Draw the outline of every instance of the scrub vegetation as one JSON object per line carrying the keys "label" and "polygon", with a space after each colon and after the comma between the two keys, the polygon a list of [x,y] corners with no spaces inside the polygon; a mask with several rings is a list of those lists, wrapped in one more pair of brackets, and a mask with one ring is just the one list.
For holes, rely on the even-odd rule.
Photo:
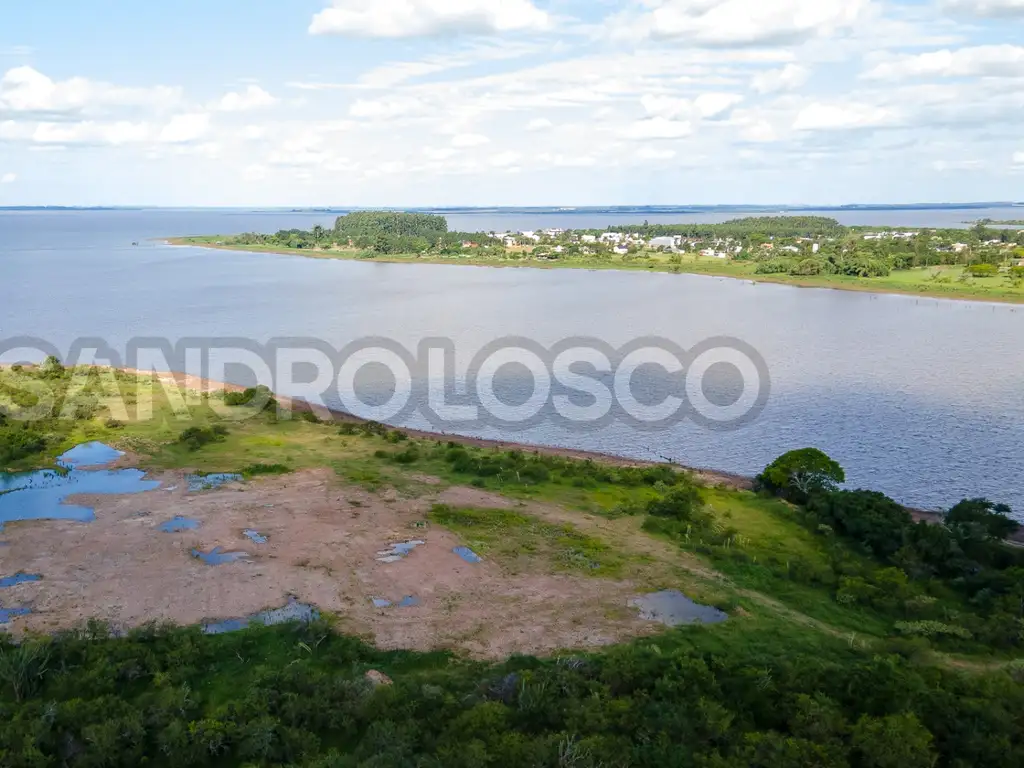
{"label": "scrub vegetation", "polygon": [[[898,503],[870,490],[842,489],[842,468],[818,450],[794,451],[767,466],[754,491],[706,484],[679,467],[586,460],[541,451],[496,449],[471,441],[430,439],[378,424],[284,418],[275,407],[218,393],[194,397],[187,419],[175,416],[157,386],[153,419],[139,419],[136,408],[152,379],[131,373],[62,368],[52,360],[41,367],[0,371],[0,446],[9,469],[48,465],[67,447],[97,439],[130,452],[129,460],[144,469],[239,473],[252,480],[327,466],[341,482],[412,498],[430,486],[496,502],[438,504],[426,517],[505,569],[643,580],[645,587],[679,589],[730,614],[722,625],[681,627],[609,648],[484,661],[443,649],[428,653],[379,650],[336,629],[339,617],[209,637],[196,628],[146,626],[117,637],[97,622],[56,636],[0,638],[0,766],[306,766],[310,768],[429,766],[623,766],[907,768],[1022,765],[1024,752],[1024,550],[1006,542],[1018,531],[1008,509],[992,500],[966,499],[936,522],[918,522]],[[55,407],[73,418],[18,418],[38,402],[43,384],[55,391]]]}

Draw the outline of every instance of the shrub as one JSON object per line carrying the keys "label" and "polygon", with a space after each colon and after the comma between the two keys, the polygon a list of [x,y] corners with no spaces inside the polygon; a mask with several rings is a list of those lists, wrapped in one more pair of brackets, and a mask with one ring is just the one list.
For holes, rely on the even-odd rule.
{"label": "shrub", "polygon": [[925,637],[947,636],[963,639],[971,639],[971,632],[963,627],[945,624],[940,622],[927,620],[912,622],[897,622],[894,627],[901,635]]}
{"label": "shrub", "polygon": [[966,267],[965,271],[974,277],[993,277],[999,275],[999,269],[995,264],[982,263],[977,264],[972,264]]}
{"label": "shrub", "polygon": [[185,445],[190,451],[195,451],[200,449],[206,445],[223,441],[228,434],[228,430],[219,424],[212,427],[194,427],[187,429],[181,433],[178,439],[178,443]]}
{"label": "shrub", "polygon": [[291,473],[293,471],[291,467],[281,464],[271,464],[255,463],[247,466],[240,471],[242,475],[248,477],[264,475],[279,475]]}

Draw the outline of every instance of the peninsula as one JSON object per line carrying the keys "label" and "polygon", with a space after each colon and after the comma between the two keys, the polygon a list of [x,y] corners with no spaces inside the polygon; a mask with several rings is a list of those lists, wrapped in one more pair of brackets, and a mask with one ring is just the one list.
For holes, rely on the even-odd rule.
{"label": "peninsula", "polygon": [[309,230],[283,230],[273,234],[254,233],[170,238],[170,244],[322,258],[507,267],[602,269],[698,274],[810,287],[1018,303],[1024,302],[1024,231],[992,228],[982,221],[970,229],[908,229],[847,227],[830,218],[813,216],[749,217],[718,224],[637,224],[598,230],[549,229],[533,231],[473,233],[449,231],[445,217],[423,213],[359,212],[338,217],[333,228],[317,226]]}

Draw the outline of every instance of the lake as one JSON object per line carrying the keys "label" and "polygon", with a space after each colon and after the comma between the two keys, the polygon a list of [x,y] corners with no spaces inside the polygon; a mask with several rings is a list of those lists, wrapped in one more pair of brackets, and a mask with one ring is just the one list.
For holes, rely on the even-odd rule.
{"label": "lake", "polygon": [[[771,399],[759,419],[735,432],[711,432],[688,422],[659,432],[639,432],[620,422],[595,432],[571,432],[551,422],[512,435],[484,429],[478,435],[600,451],[640,458],[667,456],[686,464],[752,475],[784,450],[814,444],[835,457],[847,470],[849,486],[878,489],[916,507],[945,507],[966,496],[986,496],[1024,511],[1024,307],[799,288],[686,275],[361,263],[168,247],[150,239],[164,236],[275,230],[332,223],[333,214],[145,210],[80,212],[0,212],[0,254],[6,290],[0,310],[0,338],[31,334],[66,350],[78,336],[101,337],[121,351],[131,337],[245,336],[261,342],[280,336],[318,337],[336,347],[369,335],[392,338],[412,350],[423,337],[450,337],[467,357],[494,339],[517,334],[550,345],[568,336],[596,336],[617,347],[641,336],[663,336],[687,348],[713,336],[734,336],[754,346],[766,360],[772,377]],[[557,214],[461,214],[450,223],[458,229],[604,226],[615,221],[583,222],[561,211]],[[863,224],[923,225],[930,216],[951,227],[949,219],[1018,218],[1020,209],[962,211],[849,212]]]}

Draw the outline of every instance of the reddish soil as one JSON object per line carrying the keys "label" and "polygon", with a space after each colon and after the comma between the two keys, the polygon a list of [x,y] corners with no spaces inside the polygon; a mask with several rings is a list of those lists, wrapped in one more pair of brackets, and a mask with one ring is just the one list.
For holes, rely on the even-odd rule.
{"label": "reddish soil", "polygon": [[[215,619],[240,617],[284,604],[290,594],[337,617],[340,630],[368,637],[383,648],[455,648],[479,657],[503,657],[513,653],[539,653],[613,643],[659,629],[626,608],[637,587],[625,582],[532,572],[511,576],[492,561],[469,565],[451,551],[460,542],[447,530],[429,526],[423,518],[433,500],[376,495],[339,482],[329,470],[314,470],[190,495],[181,473],[164,473],[160,490],[129,496],[81,496],[71,501],[96,507],[95,522],[40,521],[9,524],[4,535],[10,545],[0,549],[0,574],[39,573],[43,580],[3,590],[4,606],[28,605],[34,612],[11,622],[8,630],[47,632],[77,626],[93,616],[122,629],[157,620],[193,624]],[[191,555],[193,547],[205,552],[216,546],[249,553],[248,560],[210,567]],[[414,539],[426,541],[398,563],[383,564],[375,558],[391,544]],[[494,499],[473,489],[448,489],[441,496],[447,500],[493,507]],[[201,521],[199,530],[164,534],[157,526],[179,515]],[[419,607],[374,609],[372,598],[385,598],[396,604],[408,595],[421,600]],[[257,546],[242,534],[252,528],[270,540]]]}

